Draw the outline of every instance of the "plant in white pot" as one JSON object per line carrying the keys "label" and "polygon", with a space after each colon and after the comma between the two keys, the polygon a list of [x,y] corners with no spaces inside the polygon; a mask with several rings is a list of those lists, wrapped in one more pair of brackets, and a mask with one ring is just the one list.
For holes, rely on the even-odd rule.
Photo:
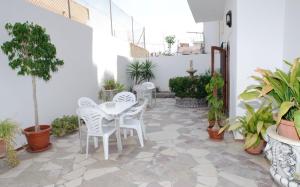
{"label": "plant in white pot", "polygon": [[288,187],[289,186],[300,186],[300,143],[299,139],[300,129],[300,57],[292,63],[285,62],[291,68],[286,72],[277,68],[274,72],[269,70],[258,69],[257,72],[261,74],[261,77],[254,76],[253,78],[258,81],[258,84],[249,86],[240,96],[243,100],[263,99],[269,101],[273,104],[274,110],[278,113],[274,116],[277,122],[277,126],[272,126],[267,129],[267,144],[265,151],[267,157],[271,162],[270,172],[273,177],[280,185]]}
{"label": "plant in white pot", "polygon": [[5,27],[11,40],[4,43],[1,47],[2,51],[8,56],[9,66],[14,70],[16,70],[18,75],[27,76],[31,76],[32,82],[34,113],[35,125],[25,129],[23,131],[27,139],[29,145],[28,150],[32,152],[37,152],[48,149],[50,146],[50,132],[51,128],[50,125],[39,125],[38,106],[36,88],[36,79],[40,78],[45,81],[49,81],[51,78],[51,73],[57,71],[59,66],[63,66],[64,62],[56,57],[56,47],[51,43],[49,35],[46,33],[45,29],[38,25],[26,22],[24,23],[7,23]]}

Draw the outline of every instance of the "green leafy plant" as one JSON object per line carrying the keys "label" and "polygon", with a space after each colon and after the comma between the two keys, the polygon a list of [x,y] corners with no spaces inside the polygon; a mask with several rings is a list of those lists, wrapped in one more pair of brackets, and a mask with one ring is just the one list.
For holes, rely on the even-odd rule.
{"label": "green leafy plant", "polygon": [[206,84],[208,84],[210,80],[211,76],[207,73],[206,73],[199,76],[189,77],[191,76],[181,77],[176,77],[169,80],[169,86],[171,91],[174,92],[176,97],[185,98],[199,98],[197,99],[205,98],[207,95],[207,93],[205,89]]}
{"label": "green leafy plant", "polygon": [[14,167],[19,164],[19,160],[18,160],[16,152],[14,148],[14,139],[16,135],[17,134],[19,133],[19,129],[18,125],[14,122],[10,120],[3,120],[5,121],[0,121],[0,141],[4,141],[4,143],[6,147],[6,153],[8,164],[12,167]]}
{"label": "green leafy plant", "polygon": [[143,82],[144,81],[150,81],[150,80],[155,78],[155,76],[153,72],[154,67],[155,69],[155,65],[152,61],[148,60],[143,61],[145,62],[135,61],[128,66],[127,71],[127,72],[132,80],[133,80],[135,85],[137,85]]}
{"label": "green leafy plant", "polygon": [[155,64],[151,61],[150,60],[146,60],[146,61],[142,63],[141,70],[141,75],[142,79],[149,82],[150,80],[155,78],[155,76],[153,72],[154,67],[155,69]]}
{"label": "green leafy plant", "polygon": [[244,148],[247,149],[253,147],[255,147],[260,144],[260,143],[263,139],[265,137],[267,128],[274,124],[275,124],[275,122],[273,118],[272,109],[271,105],[266,105],[263,103],[256,111],[253,107],[246,103],[244,103],[246,109],[246,113],[245,116],[238,117],[233,119],[233,121],[228,120],[228,122],[224,127],[220,129],[219,133],[221,133],[226,130],[230,131],[241,130],[241,131],[245,138]]}
{"label": "green leafy plant", "polygon": [[205,89],[208,94],[207,98],[209,106],[209,110],[208,117],[210,121],[219,121],[224,118],[223,107],[223,101],[224,100],[220,99],[219,90],[221,90],[222,89],[224,85],[224,81],[221,75],[217,73],[216,72],[212,78],[211,78],[209,82],[206,86]]}
{"label": "green leafy plant", "polygon": [[16,70],[18,75],[27,76],[31,76],[32,80],[33,96],[34,105],[35,123],[35,131],[39,130],[38,106],[36,92],[36,78],[40,78],[46,81],[51,80],[51,72],[56,72],[58,69],[58,67],[64,65],[63,61],[56,58],[56,50],[55,46],[51,43],[49,35],[47,35],[45,29],[38,25],[31,23],[26,22],[24,23],[14,23],[16,24],[7,23],[5,27],[8,33],[11,38],[11,40],[4,43],[1,47],[2,51],[8,56],[9,66],[14,70]]}
{"label": "green leafy plant", "polygon": [[168,35],[170,36],[167,36],[166,35],[165,40],[168,46],[168,52],[170,56],[171,54],[171,48],[174,43],[175,43],[175,38],[177,38],[173,35]]}
{"label": "green leafy plant", "polygon": [[240,98],[246,101],[261,98],[265,99],[271,103],[275,104],[275,110],[278,110],[277,120],[276,124],[280,123],[281,119],[285,119],[290,121],[294,121],[298,133],[300,136],[300,58],[294,60],[293,64],[286,62],[286,63],[290,68],[287,73],[279,69],[277,69],[273,72],[269,70],[259,69],[256,71],[262,76],[251,76],[259,83],[256,85],[252,85],[247,88],[240,96]]}
{"label": "green leafy plant", "polygon": [[141,63],[138,61],[134,61],[133,63],[129,64],[128,69],[127,67],[127,72],[132,80],[133,80],[135,85],[136,85],[142,82],[143,81],[142,76],[142,63]]}
{"label": "green leafy plant", "polygon": [[69,134],[73,133],[73,132],[78,130],[78,117],[73,115],[71,116],[64,116],[60,118],[55,119],[52,123],[52,134],[59,137]]}
{"label": "green leafy plant", "polygon": [[117,90],[119,92],[123,91],[124,89],[125,91],[125,87],[124,85],[119,83],[112,79],[108,80],[107,79],[104,83],[104,86],[103,86],[105,90]]}

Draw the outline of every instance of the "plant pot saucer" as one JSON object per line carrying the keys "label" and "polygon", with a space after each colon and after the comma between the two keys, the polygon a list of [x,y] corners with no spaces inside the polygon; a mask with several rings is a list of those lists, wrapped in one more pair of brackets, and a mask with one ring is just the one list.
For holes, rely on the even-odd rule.
{"label": "plant pot saucer", "polygon": [[51,148],[52,147],[52,143],[49,143],[48,146],[42,149],[36,150],[35,151],[31,150],[32,149],[28,146],[26,149],[26,151],[28,151],[30,153],[37,153],[45,151]]}

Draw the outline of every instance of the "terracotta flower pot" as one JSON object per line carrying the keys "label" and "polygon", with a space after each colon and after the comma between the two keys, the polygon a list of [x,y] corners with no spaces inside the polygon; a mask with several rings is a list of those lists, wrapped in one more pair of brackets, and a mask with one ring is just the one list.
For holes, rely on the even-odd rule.
{"label": "terracotta flower pot", "polygon": [[277,131],[280,136],[283,136],[290,139],[296,140],[300,140],[300,139],[296,130],[294,122],[285,120],[281,120],[279,126],[277,127]]}
{"label": "terracotta flower pot", "polygon": [[208,127],[207,129],[210,139],[217,140],[222,140],[224,137],[224,130],[223,132],[219,134],[219,130],[217,129],[212,128]]}
{"label": "terracotta flower pot", "polygon": [[208,123],[209,124],[209,128],[211,128],[216,124],[220,124],[221,122],[222,121],[209,120]]}
{"label": "terracotta flower pot", "polygon": [[25,134],[28,144],[28,149],[26,149],[30,152],[39,152],[44,151],[50,148],[50,136],[51,126],[49,125],[39,125],[40,127],[40,131],[36,132],[35,131],[35,127],[30,127],[23,130],[24,135]]}
{"label": "terracotta flower pot", "polygon": [[2,140],[0,140],[0,158],[4,157],[6,152],[6,146],[4,141]]}
{"label": "terracotta flower pot", "polygon": [[266,145],[266,143],[263,139],[262,141],[261,139],[260,144],[256,145],[255,147],[251,147],[247,149],[245,149],[246,152],[250,154],[257,155],[261,154]]}

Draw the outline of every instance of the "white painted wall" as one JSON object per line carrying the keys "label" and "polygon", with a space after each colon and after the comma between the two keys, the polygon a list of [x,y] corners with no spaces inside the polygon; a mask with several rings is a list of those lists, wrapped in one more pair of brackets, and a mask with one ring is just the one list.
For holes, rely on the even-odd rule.
{"label": "white painted wall", "polygon": [[285,17],[285,24],[284,29],[285,27],[284,40],[284,59],[289,61],[293,61],[296,58],[300,57],[300,20],[299,22],[300,14],[300,1],[298,0],[286,0]]}
{"label": "white painted wall", "polygon": [[220,22],[218,21],[214,21],[212,22],[204,22],[203,25],[203,30],[205,38],[205,49],[206,53],[211,53],[211,47],[214,46],[220,46]]}
{"label": "white painted wall", "polygon": [[[13,0],[9,1],[0,1],[0,10],[1,14],[0,21],[0,44],[10,39],[9,38],[4,27],[5,23],[10,22],[23,22],[27,21],[36,23],[46,28],[47,32],[50,36],[57,49],[57,54],[58,58],[63,59],[65,64],[57,73],[53,74],[53,78],[46,83],[43,81],[38,81],[37,88],[40,119],[40,124],[49,124],[54,119],[63,115],[75,114],[78,98],[85,96],[97,100],[97,95],[104,76],[111,75],[117,79],[117,62],[120,56],[126,56],[125,59],[129,56],[129,44],[110,37],[108,33],[104,31],[101,22],[97,23],[96,19],[91,13],[91,18],[90,27],[70,20],[64,17],[19,0]],[[22,128],[30,126],[34,123],[33,105],[32,96],[31,79],[27,77],[16,76],[16,72],[9,67],[7,58],[0,50],[0,85],[1,89],[0,94],[0,120],[10,118],[18,122]],[[26,142],[23,136],[17,137],[17,148]]]}
{"label": "white painted wall", "polygon": [[[156,66],[154,70],[155,79],[150,81],[152,81],[157,86],[155,87],[159,87],[160,91],[169,91],[169,79],[172,78],[182,76],[186,76],[190,75],[186,72],[189,67],[189,64],[190,60],[193,60],[193,66],[197,71],[194,75],[199,75],[200,73],[204,73],[208,70],[210,70],[211,63],[211,59],[210,54],[198,54],[196,55],[188,55],[168,56],[150,57],[149,60],[151,60],[155,65]],[[215,68],[219,68],[219,56],[217,53],[216,58],[216,64]],[[128,81],[129,80],[128,75],[124,74],[125,69],[124,68],[123,73],[120,77],[126,77]]]}

